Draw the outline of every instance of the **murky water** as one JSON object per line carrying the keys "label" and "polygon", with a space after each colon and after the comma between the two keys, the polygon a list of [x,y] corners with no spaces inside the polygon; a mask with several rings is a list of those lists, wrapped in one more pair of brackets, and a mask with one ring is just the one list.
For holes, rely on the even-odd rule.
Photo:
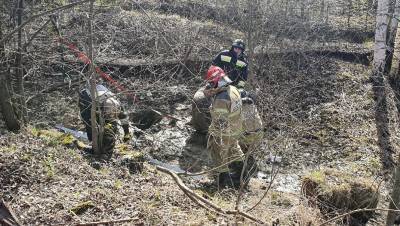
{"label": "murky water", "polygon": [[[150,151],[146,158],[149,163],[166,168],[174,172],[179,173],[191,172],[193,173],[202,171],[208,169],[210,161],[206,147],[207,139],[205,135],[195,133],[187,124],[191,120],[187,111],[183,111],[179,121],[172,123],[168,119],[164,119],[159,122],[146,131],[144,136],[138,138],[138,140],[146,140],[145,145],[150,145]],[[300,177],[295,174],[279,173],[273,180],[272,190],[281,192],[296,193],[300,191]],[[266,159],[259,163],[261,171],[258,172],[254,179],[260,180],[264,183],[271,183],[271,174],[269,169],[276,170],[282,159],[278,156],[273,156],[270,154]],[[65,128],[57,128],[85,140],[86,133]],[[203,180],[208,175],[192,176],[194,180]]]}
{"label": "murky water", "polygon": [[257,179],[264,181],[264,182],[269,183],[273,182],[272,188],[276,191],[288,193],[295,193],[300,192],[301,186],[301,179],[298,175],[294,174],[280,174],[278,173],[274,179],[272,181],[271,174],[268,174],[264,172],[261,171],[257,173]]}

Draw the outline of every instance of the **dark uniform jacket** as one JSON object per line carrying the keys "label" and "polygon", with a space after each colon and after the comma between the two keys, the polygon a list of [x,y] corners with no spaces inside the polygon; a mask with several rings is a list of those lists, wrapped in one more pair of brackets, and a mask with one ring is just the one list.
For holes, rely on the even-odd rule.
{"label": "dark uniform jacket", "polygon": [[225,50],[221,52],[213,59],[212,65],[217,66],[223,69],[224,71],[229,77],[233,82],[232,85],[237,85],[239,81],[247,81],[248,71],[248,65],[247,58],[245,54],[241,54],[241,55],[237,57],[235,52],[232,50]]}

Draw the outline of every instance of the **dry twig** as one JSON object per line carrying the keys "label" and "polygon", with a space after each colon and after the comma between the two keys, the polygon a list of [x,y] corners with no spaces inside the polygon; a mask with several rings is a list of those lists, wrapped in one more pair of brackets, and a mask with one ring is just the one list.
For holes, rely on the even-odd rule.
{"label": "dry twig", "polygon": [[55,12],[67,9],[72,8],[80,4],[82,4],[90,1],[92,0],[84,0],[80,1],[69,4],[52,9],[38,14],[30,17],[23,23],[8,34],[1,40],[0,41],[0,45],[8,41],[12,36],[14,34],[19,31],[28,24],[35,20],[37,18],[51,14]]}
{"label": "dry twig", "polygon": [[326,221],[319,225],[320,226],[327,225],[327,224],[339,219],[340,219],[349,215],[360,212],[364,212],[379,211],[384,211],[386,212],[391,211],[395,212],[400,213],[400,210],[389,209],[377,208],[375,209],[359,209],[348,212],[337,216]]}
{"label": "dry twig", "polygon": [[165,168],[158,166],[157,165],[157,170],[168,174],[172,177],[179,187],[191,200],[196,199],[197,201],[196,200],[197,203],[202,202],[209,207],[222,214],[235,215],[237,214],[242,216],[259,224],[261,224],[265,225],[266,223],[247,213],[237,210],[231,211],[233,210],[225,210],[206,199],[202,197],[194,192],[184,184],[177,174]]}

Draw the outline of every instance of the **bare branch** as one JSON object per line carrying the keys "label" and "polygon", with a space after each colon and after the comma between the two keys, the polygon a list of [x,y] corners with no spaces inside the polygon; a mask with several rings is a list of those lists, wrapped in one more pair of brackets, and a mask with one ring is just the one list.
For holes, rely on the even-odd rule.
{"label": "bare branch", "polygon": [[275,172],[275,173],[271,175],[271,180],[267,189],[264,193],[262,197],[255,205],[250,208],[249,207],[246,211],[248,212],[251,211],[257,207],[264,199],[268,193],[271,188],[274,181],[279,172],[279,165],[278,168]]}
{"label": "bare branch", "polygon": [[265,225],[266,223],[247,213],[241,211],[233,210],[235,211],[229,210],[225,210],[206,199],[197,194],[187,187],[178,176],[178,175],[171,171],[165,168],[158,166],[157,165],[157,170],[168,174],[172,177],[179,187],[187,196],[191,196],[192,198],[191,198],[193,201],[193,198],[198,200],[200,203],[200,201],[204,203],[204,204],[217,211],[218,212],[225,214],[234,215],[238,214],[244,217],[257,223]]}
{"label": "bare branch", "polygon": [[1,45],[8,41],[12,36],[14,34],[19,31],[24,27],[35,20],[36,19],[40,17],[48,15],[58,11],[66,10],[67,9],[72,8],[78,5],[91,1],[92,0],[84,0],[76,2],[70,4],[55,8],[41,13],[36,15],[32,16],[27,20],[4,37],[0,42],[0,46]]}

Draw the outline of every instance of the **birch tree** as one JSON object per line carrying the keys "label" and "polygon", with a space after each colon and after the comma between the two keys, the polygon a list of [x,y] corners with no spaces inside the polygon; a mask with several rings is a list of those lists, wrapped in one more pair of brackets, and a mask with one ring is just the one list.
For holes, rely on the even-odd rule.
{"label": "birch tree", "polygon": [[387,46],[388,44],[387,53],[387,58],[386,62],[385,73],[390,73],[390,68],[391,70],[392,65],[396,36],[398,25],[398,19],[400,16],[400,0],[396,0],[394,7],[394,10],[393,15],[390,20],[390,26],[388,27]]}
{"label": "birch tree", "polygon": [[376,21],[375,40],[374,53],[373,70],[371,78],[373,85],[373,89],[375,100],[375,121],[377,130],[378,144],[381,150],[381,158],[384,168],[390,168],[393,162],[392,158],[393,148],[390,142],[390,135],[388,125],[388,115],[386,95],[384,80],[384,74],[386,61],[387,35],[389,16],[389,0],[379,0],[378,3]]}

